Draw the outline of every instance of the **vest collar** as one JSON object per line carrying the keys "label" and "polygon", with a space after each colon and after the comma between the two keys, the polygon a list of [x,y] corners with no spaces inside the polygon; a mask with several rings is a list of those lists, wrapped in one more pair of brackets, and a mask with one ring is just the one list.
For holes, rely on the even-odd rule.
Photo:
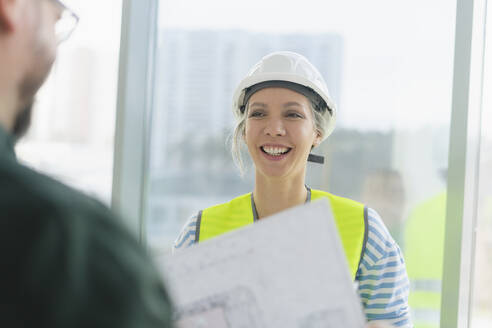
{"label": "vest collar", "polygon": [[253,214],[254,222],[258,221],[259,219],[256,207],[254,200],[253,194],[252,192],[250,193],[251,197],[251,201]]}
{"label": "vest collar", "polygon": [[[256,207],[254,200],[253,194],[252,192],[250,193],[251,197],[251,202],[253,214],[254,222],[258,221],[259,219]],[[306,202],[306,204],[311,202],[311,188],[309,188],[306,184],[307,194],[305,204]]]}

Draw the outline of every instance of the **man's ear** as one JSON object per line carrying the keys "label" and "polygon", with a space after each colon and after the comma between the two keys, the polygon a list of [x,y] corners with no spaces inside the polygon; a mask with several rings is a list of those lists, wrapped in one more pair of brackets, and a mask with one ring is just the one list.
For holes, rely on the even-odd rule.
{"label": "man's ear", "polygon": [[15,30],[16,26],[20,19],[21,7],[22,0],[0,0],[0,30],[8,32]]}

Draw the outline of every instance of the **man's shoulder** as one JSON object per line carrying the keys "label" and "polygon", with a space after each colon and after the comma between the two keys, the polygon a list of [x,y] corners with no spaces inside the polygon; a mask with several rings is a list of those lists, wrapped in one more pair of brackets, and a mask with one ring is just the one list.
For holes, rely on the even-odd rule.
{"label": "man's shoulder", "polygon": [[[105,239],[111,239],[117,244],[134,246],[134,241],[129,232],[115,217],[109,209],[101,203],[47,176],[20,164],[8,165],[0,161],[0,207],[2,211],[0,215],[0,234],[5,240],[16,239],[12,243],[12,247],[17,249],[17,252],[32,252],[28,249],[44,243],[49,244],[51,250],[60,249],[59,245],[85,245],[89,240],[106,243]],[[100,246],[106,249],[115,247]]]}
{"label": "man's shoulder", "polygon": [[0,274],[0,288],[3,298],[9,302],[8,313],[11,318],[36,321],[41,326],[69,326],[75,322],[79,326],[103,326],[109,322],[114,326],[124,326],[130,322],[143,326],[169,326],[171,307],[169,299],[161,282],[159,274],[148,255],[128,230],[112,218],[111,212],[105,206],[50,178],[21,165],[5,164],[0,160],[0,253],[5,269]]}
{"label": "man's shoulder", "polygon": [[99,202],[53,179],[26,166],[12,162],[9,163],[3,162],[0,166],[0,205],[5,214],[12,216],[33,213],[42,214],[52,212],[68,212],[76,214],[85,213],[97,213],[107,216],[111,216],[110,211],[103,205]]}

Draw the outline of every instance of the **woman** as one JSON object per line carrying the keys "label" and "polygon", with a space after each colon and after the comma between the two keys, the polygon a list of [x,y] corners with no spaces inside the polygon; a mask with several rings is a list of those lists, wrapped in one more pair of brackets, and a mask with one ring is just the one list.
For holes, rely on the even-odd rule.
{"label": "woman", "polygon": [[409,285],[404,263],[398,246],[390,235],[377,213],[354,201],[317,190],[312,190],[305,185],[305,174],[308,160],[320,162],[319,157],[310,156],[310,151],[330,135],[335,125],[336,109],[329,95],[326,84],[317,69],[303,56],[290,52],[276,52],[265,57],[257,63],[239,85],[235,92],[233,109],[237,119],[233,143],[233,154],[241,169],[240,143],[244,141],[255,166],[255,186],[253,192],[236,198],[227,203],[218,205],[202,210],[188,222],[175,243],[175,249],[185,247],[257,221],[291,207],[324,197],[330,200],[334,215],[353,279],[357,281],[359,293],[368,321],[387,320],[396,327],[411,326],[407,303]]}

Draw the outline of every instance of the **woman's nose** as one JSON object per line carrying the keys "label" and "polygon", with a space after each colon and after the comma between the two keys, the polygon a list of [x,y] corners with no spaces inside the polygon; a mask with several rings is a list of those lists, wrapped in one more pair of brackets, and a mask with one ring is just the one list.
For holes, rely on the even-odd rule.
{"label": "woman's nose", "polygon": [[270,119],[267,123],[266,127],[265,128],[265,134],[272,136],[281,136],[285,135],[285,129],[283,123],[281,119]]}

